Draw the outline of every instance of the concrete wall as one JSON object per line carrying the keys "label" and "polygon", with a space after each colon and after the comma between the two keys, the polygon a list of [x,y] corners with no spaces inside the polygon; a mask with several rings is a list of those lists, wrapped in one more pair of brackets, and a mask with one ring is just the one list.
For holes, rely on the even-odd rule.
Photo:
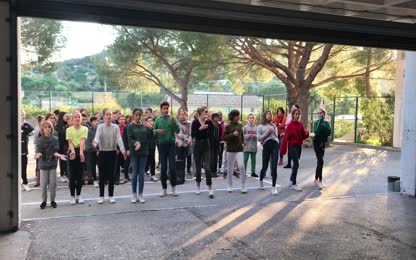
{"label": "concrete wall", "polygon": [[403,85],[404,79],[405,57],[405,51],[398,51],[397,54],[396,68],[395,89],[395,101],[394,122],[393,145],[393,147],[401,147],[402,141],[402,127],[403,123],[402,119],[403,111],[402,103],[403,97]]}
{"label": "concrete wall", "polygon": [[[19,161],[18,155],[18,134],[17,129],[18,125],[17,110],[17,79],[10,76],[16,73],[17,66],[16,55],[11,55],[12,50],[16,49],[15,43],[11,45],[11,38],[16,32],[10,32],[11,26],[15,25],[16,19],[11,18],[9,12],[9,2],[0,1],[0,33],[1,31],[0,43],[0,110],[3,116],[2,120],[3,124],[0,128],[0,145],[1,149],[0,164],[0,232],[4,232],[17,230],[19,223],[19,192],[18,185],[20,173],[18,165]],[[15,94],[10,91],[14,89]]]}
{"label": "concrete wall", "polygon": [[403,95],[403,128],[402,132],[401,167],[401,192],[412,196],[416,196],[416,118],[415,114],[416,108],[416,52],[406,51],[405,67],[405,71]]}

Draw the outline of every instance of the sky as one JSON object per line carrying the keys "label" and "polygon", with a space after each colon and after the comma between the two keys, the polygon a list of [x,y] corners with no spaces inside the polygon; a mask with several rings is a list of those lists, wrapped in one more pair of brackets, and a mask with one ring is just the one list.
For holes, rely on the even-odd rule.
{"label": "sky", "polygon": [[[66,46],[60,52],[55,54],[52,60],[55,61],[61,61],[74,58],[80,58],[101,52],[104,48],[112,43],[116,37],[112,26],[99,24],[95,23],[77,22],[63,21],[63,29],[62,34],[67,38]],[[23,51],[21,54],[22,64],[31,57]]]}
{"label": "sky", "polygon": [[112,26],[93,23],[79,22],[74,22],[64,21],[63,24],[64,28],[62,33],[66,36],[67,40],[66,47],[60,51],[55,60],[60,61],[75,58],[80,58],[101,52],[106,46],[111,44],[115,40],[115,35],[112,29]]}

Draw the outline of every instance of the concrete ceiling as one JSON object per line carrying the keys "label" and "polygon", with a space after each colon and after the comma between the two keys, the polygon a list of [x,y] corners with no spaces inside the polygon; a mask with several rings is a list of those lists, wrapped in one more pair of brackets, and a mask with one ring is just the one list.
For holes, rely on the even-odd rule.
{"label": "concrete ceiling", "polygon": [[233,35],[253,36],[258,37],[331,43],[398,49],[416,50],[416,1],[400,0],[247,0],[116,0],[9,0],[12,4],[12,10],[19,16],[40,17],[67,20],[96,22],[111,24],[140,26]]}
{"label": "concrete ceiling", "polygon": [[240,4],[292,10],[333,15],[363,18],[368,19],[402,23],[416,23],[416,0],[215,0],[217,1]]}

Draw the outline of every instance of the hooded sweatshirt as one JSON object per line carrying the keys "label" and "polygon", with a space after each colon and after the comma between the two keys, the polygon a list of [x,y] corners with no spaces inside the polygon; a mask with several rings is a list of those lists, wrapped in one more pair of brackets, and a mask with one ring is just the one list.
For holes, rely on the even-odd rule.
{"label": "hooded sweatshirt", "polygon": [[[257,135],[256,137],[257,131],[257,126],[255,125],[246,124],[243,129],[244,139],[246,143],[244,147],[244,152],[257,152]],[[250,136],[253,135],[254,133],[254,136]]]}
{"label": "hooded sweatshirt", "polygon": [[59,148],[59,144],[58,139],[56,136],[50,135],[52,136],[41,136],[37,141],[36,149],[36,153],[41,153],[42,155],[39,160],[39,168],[42,170],[49,170],[56,169],[57,165],[57,159],[54,155],[54,153],[58,152]]}

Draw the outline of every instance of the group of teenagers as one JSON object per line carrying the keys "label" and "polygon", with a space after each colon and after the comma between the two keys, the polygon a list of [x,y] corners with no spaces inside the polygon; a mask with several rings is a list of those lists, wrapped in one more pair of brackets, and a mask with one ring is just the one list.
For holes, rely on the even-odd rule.
{"label": "group of teenagers", "polygon": [[[259,188],[264,189],[264,179],[269,165],[272,179],[272,194],[277,195],[277,165],[283,165],[283,155],[288,154],[288,163],[284,168],[291,168],[290,188],[297,191],[303,190],[297,184],[297,175],[303,142],[310,136],[300,120],[301,112],[298,105],[293,105],[287,117],[283,108],[279,107],[274,118],[271,111],[264,111],[260,124],[256,125],[256,117],[249,113],[247,123],[243,126],[240,121],[240,110],[231,110],[228,115],[228,121],[223,120],[221,112],[211,113],[206,106],[199,107],[189,119],[186,110],[180,109],[176,118],[169,114],[170,104],[166,100],[160,103],[160,115],[155,115],[150,108],[145,111],[136,107],[129,116],[117,115],[119,111],[112,113],[110,109],[104,109],[102,114],[96,114],[88,119],[86,109],[68,114],[63,112],[57,113],[59,118],[57,122],[52,112],[45,117],[38,117],[38,125],[35,129],[25,121],[24,110],[22,114],[22,177],[24,188],[28,190],[26,172],[28,149],[28,135],[35,134],[35,157],[37,164],[37,185],[41,186],[42,201],[40,208],[45,209],[47,200],[47,190],[49,186],[51,206],[57,208],[55,200],[57,183],[56,169],[59,163],[62,178],[67,175],[69,183],[71,205],[84,203],[81,193],[86,171],[89,183],[99,186],[99,204],[104,203],[105,186],[108,185],[109,203],[115,203],[114,184],[120,180],[120,165],[124,172],[125,178],[129,180],[129,168],[131,168],[132,203],[145,203],[143,195],[145,174],[149,169],[153,181],[157,181],[155,174],[155,150],[157,146],[160,165],[160,178],[162,187],[161,198],[167,195],[167,179],[171,186],[171,195],[178,196],[176,188],[177,182],[177,171],[183,172],[193,170],[196,182],[196,194],[201,194],[202,173],[204,172],[209,198],[214,198],[213,178],[218,177],[217,170],[222,169],[223,177],[227,179],[227,192],[233,192],[233,175],[241,180],[241,193],[247,193],[246,180],[247,161],[251,158],[251,177],[259,177]],[[326,113],[324,109],[318,109],[318,120],[314,122],[313,146],[317,159],[315,185],[321,189],[325,187],[322,178],[323,159],[328,136],[331,134],[331,128],[325,118]],[[259,176],[255,173],[258,142],[262,145],[262,167]],[[100,171],[97,179],[96,166]]]}

